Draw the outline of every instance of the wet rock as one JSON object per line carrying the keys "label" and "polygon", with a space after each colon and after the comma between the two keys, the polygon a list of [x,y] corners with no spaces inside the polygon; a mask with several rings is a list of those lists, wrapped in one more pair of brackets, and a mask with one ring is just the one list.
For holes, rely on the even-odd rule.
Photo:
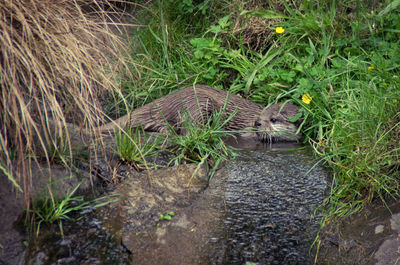
{"label": "wet rock", "polygon": [[[107,220],[102,220],[107,228],[106,222],[114,223],[110,228],[119,223],[120,234],[122,244],[132,252],[133,262],[137,264],[242,264],[249,262],[256,264],[306,264],[310,261],[309,248],[319,228],[318,218],[310,219],[316,206],[321,202],[325,194],[327,185],[326,174],[321,168],[315,165],[311,156],[303,151],[292,153],[285,153],[280,150],[276,152],[266,152],[265,146],[259,151],[240,151],[240,158],[228,163],[226,169],[220,170],[207,187],[206,175],[204,171],[192,176],[196,165],[186,165],[127,176],[126,182],[119,185],[115,192],[122,195],[122,200],[108,208]],[[171,211],[175,214],[167,221],[162,219],[159,214],[164,215]]]}
{"label": "wet rock", "polygon": [[184,165],[139,173],[131,170],[118,171],[124,181],[116,187],[112,194],[121,196],[119,201],[96,210],[83,210],[77,223],[64,222],[64,240],[53,230],[39,242],[30,246],[29,265],[44,253],[45,264],[183,264],[187,265],[202,264],[310,264],[309,248],[319,228],[318,215],[311,219],[315,207],[323,199],[327,184],[326,176],[321,167],[315,165],[311,156],[304,151],[288,152],[280,150],[266,150],[264,145],[259,151],[242,150],[238,159],[228,162],[227,166],[218,171],[209,184],[204,168],[197,169],[195,165]]}
{"label": "wet rock", "polygon": [[394,214],[390,219],[390,226],[392,230],[398,232],[396,233],[400,233],[400,213],[396,213],[398,214]]}
{"label": "wet rock", "polygon": [[[321,233],[321,244],[317,264],[352,265],[363,265],[374,264],[378,265],[389,264],[396,264],[396,260],[400,258],[398,250],[400,246],[398,238],[397,222],[400,215],[400,204],[396,201],[388,199],[384,205],[380,200],[377,200],[357,214],[353,216],[345,218],[339,222],[327,225]],[[330,240],[335,237],[337,240]]]}
{"label": "wet rock", "polygon": [[96,213],[92,211],[90,214],[80,215],[80,219],[74,222],[64,221],[63,223],[64,239],[62,236],[57,225],[52,226],[48,228],[43,227],[38,237],[32,238],[24,264],[29,265],[47,264],[52,265],[98,264],[108,265],[121,264],[130,264],[129,252],[121,246],[118,236],[107,232],[103,227],[102,222],[96,221],[96,226],[89,228],[91,224],[90,220],[95,219]]}
{"label": "wet rock", "polygon": [[[113,213],[108,215],[116,216],[115,220],[107,219],[113,223],[117,219],[123,224],[120,231],[122,244],[132,252],[134,264],[203,264],[206,249],[214,244],[218,244],[218,240],[211,236],[212,227],[221,214],[221,210],[216,211],[213,205],[223,206],[223,200],[217,197],[213,197],[209,190],[204,190],[208,185],[207,175],[204,169],[196,170],[196,165],[183,165],[174,167],[131,175],[126,182],[119,185],[115,192],[122,195],[122,200],[107,209]],[[163,220],[160,215],[166,215],[170,212],[174,213],[170,220]]]}
{"label": "wet rock", "polygon": [[393,235],[385,239],[376,252],[374,258],[376,261],[375,265],[379,265],[394,264],[398,263],[400,259],[400,235],[398,234],[400,229],[400,213],[398,213],[393,215],[390,219],[390,226],[393,232]]}
{"label": "wet rock", "polygon": [[[0,236],[0,264],[22,264],[25,253],[25,247],[23,242],[28,240],[25,234],[20,234],[23,226],[21,218],[25,208],[23,193],[17,192],[6,176],[0,170]],[[32,177],[31,198],[41,198],[49,193],[46,186],[49,182],[51,176],[54,191],[53,195],[61,198],[74,189],[81,182],[80,188],[79,192],[87,191],[91,186],[89,178],[81,183],[85,173],[79,170],[72,171],[60,165],[53,165],[49,168],[47,164],[41,165],[32,164]]]}
{"label": "wet rock", "polygon": [[45,264],[45,263],[48,259],[48,257],[45,252],[39,251],[41,252],[38,252],[33,262],[33,264],[38,265],[40,265]]}
{"label": "wet rock", "polygon": [[376,261],[374,264],[377,265],[381,265],[396,264],[399,262],[400,258],[399,248],[400,246],[400,238],[396,237],[391,239],[386,239],[379,248],[375,254],[374,257]]}

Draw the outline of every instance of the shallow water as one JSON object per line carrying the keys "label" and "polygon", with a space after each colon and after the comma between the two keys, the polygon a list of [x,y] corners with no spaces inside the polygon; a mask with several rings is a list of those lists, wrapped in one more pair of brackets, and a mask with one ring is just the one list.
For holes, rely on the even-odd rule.
{"label": "shallow water", "polygon": [[258,145],[257,150],[239,150],[239,158],[227,165],[227,182],[225,196],[227,207],[227,216],[224,222],[225,226],[227,250],[224,260],[224,264],[245,264],[245,262],[253,262],[257,264],[311,264],[313,257],[310,247],[318,231],[320,216],[313,216],[313,212],[326,196],[328,182],[326,173],[322,167],[317,165],[309,151],[300,149],[287,151],[300,146],[280,144],[271,146],[265,145]]}

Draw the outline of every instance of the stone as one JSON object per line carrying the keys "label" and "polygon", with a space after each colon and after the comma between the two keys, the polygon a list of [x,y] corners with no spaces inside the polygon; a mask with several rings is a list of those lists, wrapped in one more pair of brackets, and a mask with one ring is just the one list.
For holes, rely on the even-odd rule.
{"label": "stone", "polygon": [[377,225],[375,228],[375,234],[379,234],[383,232],[384,230],[384,225]]}

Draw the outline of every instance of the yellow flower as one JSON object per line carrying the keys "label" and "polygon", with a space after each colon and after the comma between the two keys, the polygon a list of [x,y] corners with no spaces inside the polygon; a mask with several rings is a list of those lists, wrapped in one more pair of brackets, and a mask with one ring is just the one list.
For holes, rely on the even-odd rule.
{"label": "yellow flower", "polygon": [[276,33],[280,34],[284,33],[285,29],[282,27],[276,27]]}
{"label": "yellow flower", "polygon": [[306,93],[308,94],[303,94],[302,97],[302,101],[306,104],[310,104],[310,103],[312,99],[313,98],[309,95],[311,94]]}
{"label": "yellow flower", "polygon": [[368,68],[368,71],[371,71],[375,69],[375,66],[374,65],[370,65]]}

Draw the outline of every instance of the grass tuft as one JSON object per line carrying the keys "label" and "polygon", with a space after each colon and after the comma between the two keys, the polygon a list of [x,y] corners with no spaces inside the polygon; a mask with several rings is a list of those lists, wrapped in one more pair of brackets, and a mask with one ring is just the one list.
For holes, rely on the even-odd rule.
{"label": "grass tuft", "polygon": [[102,6],[112,7],[106,0],[74,1],[34,1],[17,0],[15,1],[0,1],[0,75],[0,110],[2,114],[0,118],[0,168],[17,188],[25,191],[25,198],[29,202],[29,189],[33,181],[30,177],[29,165],[31,161],[51,160],[52,156],[48,149],[59,147],[59,139],[63,139],[61,153],[69,152],[72,157],[71,137],[68,133],[66,122],[71,120],[93,129],[106,118],[100,105],[108,97],[116,97],[120,96],[118,80],[125,73],[124,44],[111,28],[115,9],[104,10]]}
{"label": "grass tuft", "polygon": [[[225,126],[234,116],[236,112],[226,115],[226,104],[221,110],[213,113],[209,116],[203,116],[200,124],[193,119],[189,112],[182,113],[180,119],[181,122],[177,125],[169,124],[167,120],[164,121],[167,127],[166,134],[154,135],[146,135],[142,128],[127,128],[124,133],[116,131],[116,144],[117,152],[122,160],[126,161],[134,165],[136,169],[140,170],[154,168],[153,165],[148,163],[146,159],[155,157],[162,151],[172,153],[174,157],[168,162],[168,165],[177,165],[186,162],[194,163],[199,165],[193,174],[195,174],[203,164],[209,173],[209,179],[211,179],[221,163],[237,155],[232,147],[225,145],[224,138],[229,137],[234,137],[234,131],[226,131]],[[200,109],[199,103],[197,103]]]}
{"label": "grass tuft", "polygon": [[115,134],[116,145],[117,149],[116,151],[122,160],[127,162],[133,164],[137,170],[142,170],[152,168],[154,166],[145,161],[146,159],[151,158],[157,156],[163,147],[165,142],[160,135],[156,135],[146,136],[144,131],[141,127],[137,128],[131,128],[127,127],[124,132],[118,131]]}
{"label": "grass tuft", "polygon": [[27,211],[32,214],[31,220],[37,236],[40,232],[40,228],[43,223],[49,225],[57,222],[61,235],[64,236],[62,222],[67,220],[71,221],[75,220],[70,216],[75,212],[90,208],[98,208],[116,201],[120,199],[109,200],[110,196],[104,196],[88,201],[85,200],[84,196],[75,194],[82,183],[81,182],[71,191],[66,194],[65,198],[62,199],[58,198],[56,191],[50,183],[46,188],[50,195],[43,198],[39,197],[35,199],[32,209],[28,209]]}
{"label": "grass tuft", "polygon": [[233,147],[227,146],[224,141],[224,138],[229,136],[233,137],[235,132],[227,131],[224,128],[229,121],[233,118],[236,113],[232,113],[227,117],[225,110],[226,106],[219,111],[215,112],[209,117],[203,117],[203,120],[201,124],[196,123],[189,113],[184,112],[181,120],[183,121],[179,129],[184,134],[182,135],[177,134],[176,129],[169,126],[169,142],[173,143],[170,148],[175,156],[168,164],[179,164],[185,161],[198,164],[198,166],[195,172],[204,164],[209,174],[209,181],[213,177],[220,164],[225,161],[236,156],[236,154]]}

